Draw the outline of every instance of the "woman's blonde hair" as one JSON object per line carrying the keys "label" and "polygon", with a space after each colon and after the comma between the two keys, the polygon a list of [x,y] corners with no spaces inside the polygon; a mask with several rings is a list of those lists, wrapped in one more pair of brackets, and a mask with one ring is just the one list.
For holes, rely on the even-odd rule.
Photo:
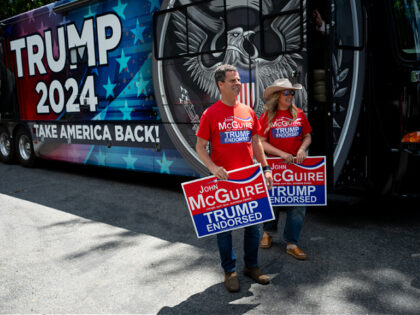
{"label": "woman's blonde hair", "polygon": [[[279,91],[273,93],[265,104],[265,111],[267,116],[268,126],[266,130],[265,129],[265,133],[269,131],[269,130],[272,126],[273,120],[276,115],[277,112],[278,102],[279,97],[283,91]],[[296,120],[298,111],[296,106],[297,105],[293,104],[289,107],[289,111],[292,117],[292,121]]]}

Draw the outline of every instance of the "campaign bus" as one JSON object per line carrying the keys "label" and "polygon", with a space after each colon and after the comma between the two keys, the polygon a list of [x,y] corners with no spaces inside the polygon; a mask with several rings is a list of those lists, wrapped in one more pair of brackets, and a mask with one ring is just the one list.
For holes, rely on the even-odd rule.
{"label": "campaign bus", "polygon": [[276,79],[285,77],[305,87],[295,95],[295,104],[304,110],[313,128],[310,156],[326,156],[328,183],[330,191],[349,189],[399,195],[418,192],[420,125],[420,50],[418,1],[305,0],[63,0],[1,21],[0,29],[0,159],[4,162],[18,161],[25,166],[32,166],[37,158],[124,169],[199,177],[209,174],[195,152],[196,133],[202,112],[220,98],[213,76],[214,68],[227,62],[236,66],[241,76],[242,88],[239,101],[252,107],[259,117],[264,110],[263,90]]}

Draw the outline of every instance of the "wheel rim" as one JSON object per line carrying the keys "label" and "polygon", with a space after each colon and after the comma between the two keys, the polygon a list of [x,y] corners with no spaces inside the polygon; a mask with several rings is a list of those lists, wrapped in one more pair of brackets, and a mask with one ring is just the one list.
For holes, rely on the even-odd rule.
{"label": "wheel rim", "polygon": [[9,156],[10,152],[10,145],[11,145],[9,136],[4,132],[0,134],[0,150],[2,155],[5,156]]}
{"label": "wheel rim", "polygon": [[20,155],[24,160],[28,160],[31,158],[32,154],[30,140],[28,136],[26,135],[21,135],[19,139],[19,151]]}

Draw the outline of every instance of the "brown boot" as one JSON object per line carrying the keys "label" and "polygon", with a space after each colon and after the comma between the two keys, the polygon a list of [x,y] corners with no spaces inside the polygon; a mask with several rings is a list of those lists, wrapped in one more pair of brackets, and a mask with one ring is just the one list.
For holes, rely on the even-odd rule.
{"label": "brown boot", "polygon": [[267,249],[271,247],[272,243],[272,236],[265,232],[264,231],[263,236],[260,242],[260,248]]}
{"label": "brown boot", "polygon": [[234,272],[225,272],[225,280],[224,282],[225,286],[229,292],[238,292],[240,288],[239,283],[239,282],[236,271],[232,271]]}
{"label": "brown boot", "polygon": [[245,266],[244,271],[244,275],[248,276],[256,282],[260,284],[267,284],[270,282],[270,278],[266,275],[262,273],[260,269],[257,267],[255,267],[249,268]]}

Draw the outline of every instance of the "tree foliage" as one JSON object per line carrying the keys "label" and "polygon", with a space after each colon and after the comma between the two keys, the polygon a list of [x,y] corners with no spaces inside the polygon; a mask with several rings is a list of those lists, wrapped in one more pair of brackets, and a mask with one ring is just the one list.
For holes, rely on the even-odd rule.
{"label": "tree foliage", "polygon": [[7,18],[39,7],[56,1],[54,0],[0,0],[0,21]]}

